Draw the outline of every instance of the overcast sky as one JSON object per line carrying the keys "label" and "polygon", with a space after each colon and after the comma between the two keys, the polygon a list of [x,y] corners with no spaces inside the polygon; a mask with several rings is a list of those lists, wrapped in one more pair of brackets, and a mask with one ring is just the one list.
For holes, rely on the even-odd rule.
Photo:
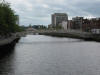
{"label": "overcast sky", "polygon": [[51,14],[60,12],[60,13],[62,12],[63,13],[67,13],[70,19],[73,17],[77,16],[92,17],[99,17],[100,15],[100,0],[5,0],[10,3],[11,3],[11,7],[15,10],[16,14],[18,14],[20,17],[20,24],[22,25],[26,25],[33,24],[31,25],[38,24],[43,24],[47,25],[51,23]]}

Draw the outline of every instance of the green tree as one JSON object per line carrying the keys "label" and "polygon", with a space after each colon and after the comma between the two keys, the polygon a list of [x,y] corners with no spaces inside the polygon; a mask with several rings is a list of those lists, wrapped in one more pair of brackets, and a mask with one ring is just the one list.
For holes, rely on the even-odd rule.
{"label": "green tree", "polygon": [[19,27],[16,23],[18,19],[16,15],[15,14],[15,13],[11,8],[9,3],[5,2],[6,3],[0,3],[0,34],[4,35],[12,33],[19,31],[20,28]]}

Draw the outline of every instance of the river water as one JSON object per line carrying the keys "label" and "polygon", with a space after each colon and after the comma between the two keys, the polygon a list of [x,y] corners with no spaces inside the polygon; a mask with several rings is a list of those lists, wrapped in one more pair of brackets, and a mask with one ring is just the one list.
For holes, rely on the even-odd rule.
{"label": "river water", "polygon": [[0,75],[100,75],[100,43],[96,42],[82,41],[84,40],[77,39],[65,38],[55,37],[40,35],[27,35],[26,37],[22,37],[16,45],[13,51],[11,52],[7,55],[1,59],[0,60]]}

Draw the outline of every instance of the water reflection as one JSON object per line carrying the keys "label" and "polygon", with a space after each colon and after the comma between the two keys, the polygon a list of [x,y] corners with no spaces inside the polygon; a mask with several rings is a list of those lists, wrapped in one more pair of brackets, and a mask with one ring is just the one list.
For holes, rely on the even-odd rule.
{"label": "water reflection", "polygon": [[29,35],[25,37],[22,37],[19,42],[14,49],[14,51],[10,52],[10,54],[2,59],[0,61],[0,75],[100,75],[100,44],[95,42],[90,42],[77,39],[63,38],[52,37],[48,36],[38,35]]}
{"label": "water reflection", "polygon": [[[14,57],[14,44],[12,47],[8,46],[4,48],[1,49],[0,58],[0,75],[13,75],[10,73],[14,73],[14,67],[13,69],[14,65],[13,67]],[[8,51],[7,52],[7,50],[8,50]]]}

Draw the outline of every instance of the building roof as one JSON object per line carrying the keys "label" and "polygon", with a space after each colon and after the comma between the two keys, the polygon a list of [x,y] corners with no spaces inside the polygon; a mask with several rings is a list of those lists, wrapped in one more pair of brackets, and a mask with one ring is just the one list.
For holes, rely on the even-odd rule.
{"label": "building roof", "polygon": [[53,15],[65,16],[67,16],[67,14],[65,13],[54,13]]}

